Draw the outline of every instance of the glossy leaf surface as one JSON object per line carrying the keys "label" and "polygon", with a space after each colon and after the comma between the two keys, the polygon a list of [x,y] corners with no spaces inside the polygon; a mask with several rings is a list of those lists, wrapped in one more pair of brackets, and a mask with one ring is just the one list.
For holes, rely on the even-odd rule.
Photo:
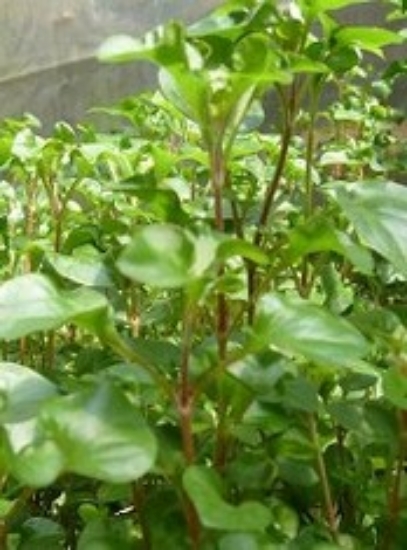
{"label": "glossy leaf surface", "polygon": [[368,353],[369,345],[361,334],[348,322],[344,319],[334,315],[322,307],[312,304],[307,301],[296,298],[291,298],[275,293],[264,296],[261,301],[258,314],[254,329],[255,334],[254,339],[260,345],[270,344],[289,354],[300,355],[314,362],[331,365],[345,366]]}

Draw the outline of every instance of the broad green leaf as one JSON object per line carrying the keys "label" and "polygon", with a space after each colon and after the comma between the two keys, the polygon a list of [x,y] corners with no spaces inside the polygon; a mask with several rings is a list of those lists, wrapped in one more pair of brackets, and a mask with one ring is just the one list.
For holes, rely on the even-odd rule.
{"label": "broad green leaf", "polygon": [[300,0],[300,5],[302,5],[304,9],[309,11],[314,17],[320,14],[328,11],[332,11],[344,8],[353,5],[358,4],[356,5],[362,4],[368,2],[368,0],[308,0]]}
{"label": "broad green leaf", "polygon": [[401,372],[393,368],[385,371],[382,377],[383,381],[383,390],[384,394],[389,401],[394,405],[399,408],[403,409],[407,409],[407,377]]}
{"label": "broad green leaf", "polygon": [[185,286],[202,275],[212,262],[215,256],[217,242],[209,237],[201,236],[196,238],[187,232],[176,226],[168,224],[156,224],[141,228],[135,235],[132,241],[124,250],[120,256],[117,264],[120,271],[129,278],[136,281],[160,288],[175,288]]}
{"label": "broad green leaf", "polygon": [[362,49],[376,54],[381,56],[381,48],[392,45],[399,44],[403,41],[401,37],[398,33],[383,28],[359,26],[345,26],[335,33],[335,37],[338,42],[346,46],[351,45],[358,47]]}
{"label": "broad green leaf", "polygon": [[0,339],[12,340],[19,338],[35,332],[55,329],[66,323],[74,321],[82,316],[92,317],[94,323],[88,322],[88,327],[92,329],[92,323],[97,332],[102,313],[107,314],[107,302],[105,297],[99,293],[90,289],[79,289],[75,291],[60,291],[44,276],[37,274],[27,274],[7,281],[0,288],[0,314],[3,321],[0,326]]}
{"label": "broad green leaf", "polygon": [[128,185],[123,188],[123,186],[118,187],[118,190],[123,190],[127,193],[134,195],[140,200],[140,207],[142,211],[147,213],[159,222],[172,223],[182,225],[186,223],[189,219],[182,207],[181,202],[176,192],[170,189],[160,189]]}
{"label": "broad green leaf", "polygon": [[[45,487],[55,482],[58,477],[65,469],[65,458],[62,451],[54,441],[37,441],[37,424],[29,440],[27,437],[26,445],[19,451],[14,444],[13,448],[14,454],[11,459],[11,470],[14,476],[25,485],[33,487]],[[8,427],[8,435],[12,441],[15,437],[13,431]],[[17,425],[13,425],[14,430],[26,428],[25,426]]]}
{"label": "broad green leaf", "polygon": [[56,387],[47,379],[29,368],[14,363],[2,362],[0,365],[0,423],[17,423],[28,419],[36,414],[44,401],[57,393]]}
{"label": "broad green leaf", "polygon": [[241,360],[233,363],[229,366],[228,371],[246,385],[258,396],[264,401],[269,397],[275,396],[276,387],[278,383],[282,378],[293,366],[286,357],[273,352],[267,349],[266,352],[255,355],[250,355]]}
{"label": "broad green leaf", "polygon": [[134,540],[132,531],[126,522],[115,521],[115,518],[109,519],[101,517],[88,522],[79,537],[77,548],[79,550],[134,550],[137,546]]}
{"label": "broad green leaf", "polygon": [[41,412],[39,423],[45,437],[56,444],[65,459],[64,470],[92,478],[114,483],[123,483],[136,480],[150,470],[155,462],[157,447],[154,436],[125,396],[113,387],[106,384],[90,392],[85,392],[57,399],[45,405]]}
{"label": "broad green leaf", "polygon": [[146,59],[157,63],[163,66],[169,66],[178,63],[185,63],[186,59],[184,33],[182,26],[175,22],[172,22],[167,25],[160,26],[153,30],[146,33],[142,39],[135,39],[127,35],[116,35],[109,38],[103,43],[98,52],[99,60],[106,62],[115,62],[113,63],[127,62],[140,59]]}
{"label": "broad green leaf", "polygon": [[219,550],[259,550],[259,547],[257,539],[255,535],[247,533],[232,533],[234,534],[229,534],[223,537],[222,538],[219,543]]}
{"label": "broad green leaf", "polygon": [[282,403],[287,407],[294,410],[304,411],[310,413],[317,413],[319,404],[317,389],[312,383],[303,376],[300,375],[295,378],[286,380],[283,384]]}
{"label": "broad green leaf", "polygon": [[335,198],[354,227],[361,241],[374,250],[389,261],[398,272],[407,278],[407,190],[405,186],[390,182],[362,182],[349,184],[340,182],[331,188]]}
{"label": "broad green leaf", "polygon": [[369,345],[360,333],[346,320],[333,314],[321,307],[302,299],[284,296],[276,293],[271,293],[261,298],[258,313],[253,332],[253,345],[259,348],[273,345],[287,354],[300,355],[313,362],[330,365],[347,366],[369,352]]}
{"label": "broad green leaf", "polygon": [[32,517],[25,521],[22,527],[22,539],[19,545],[19,550],[43,550],[47,548],[62,548],[65,537],[65,533],[62,525],[44,517]]}
{"label": "broad green leaf", "polygon": [[217,253],[218,258],[225,260],[232,257],[237,256],[253,262],[260,265],[265,265],[269,264],[270,260],[268,256],[260,247],[256,246],[249,242],[242,239],[234,238],[226,238],[219,243]]}
{"label": "broad green leaf", "polygon": [[295,227],[289,234],[289,243],[288,256],[290,263],[312,253],[319,252],[335,252],[345,257],[361,272],[368,275],[372,274],[374,265],[370,251],[351,240],[348,235],[334,228],[325,216],[316,216],[311,219]]}
{"label": "broad green leaf", "polygon": [[107,269],[101,261],[82,259],[71,256],[55,253],[47,253],[46,258],[49,263],[60,276],[76,283],[86,286],[107,288],[112,286],[112,281]]}
{"label": "broad green leaf", "polygon": [[268,508],[257,502],[248,502],[235,506],[228,503],[222,498],[219,488],[219,483],[213,472],[204,467],[198,466],[190,466],[184,474],[183,479],[184,488],[196,508],[200,520],[206,528],[229,531],[263,532],[271,522],[271,514]]}

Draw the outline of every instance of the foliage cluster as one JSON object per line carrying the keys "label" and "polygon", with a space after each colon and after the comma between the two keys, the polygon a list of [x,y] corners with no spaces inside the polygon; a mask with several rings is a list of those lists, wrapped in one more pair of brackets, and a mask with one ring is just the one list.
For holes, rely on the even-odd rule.
{"label": "foliage cluster", "polygon": [[[403,42],[403,34],[380,28],[340,25],[340,10],[360,0],[302,0],[283,2],[264,0],[230,0],[206,18],[188,28],[173,22],[148,34],[143,40],[115,36],[102,46],[99,56],[106,61],[150,60],[159,66],[160,91],[129,98],[104,113],[127,121],[119,132],[104,134],[89,127],[58,123],[49,137],[41,136],[36,119],[5,120],[0,127],[0,260],[1,361],[0,366],[0,548],[25,550],[66,548],[84,550],[268,550],[401,549],[407,536],[405,463],[407,452],[407,188],[402,185],[407,149],[393,131],[403,118],[387,103],[394,81],[404,75],[406,63],[392,63],[377,80],[371,56],[385,59],[385,47]],[[261,108],[271,92],[276,106],[271,122]],[[402,17],[392,1],[392,17]]]}

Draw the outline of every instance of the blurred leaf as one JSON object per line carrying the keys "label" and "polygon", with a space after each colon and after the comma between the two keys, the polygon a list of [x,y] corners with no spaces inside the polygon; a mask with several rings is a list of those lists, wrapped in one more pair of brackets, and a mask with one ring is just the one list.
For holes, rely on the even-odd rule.
{"label": "blurred leaf", "polygon": [[405,186],[390,182],[362,182],[346,184],[341,182],[331,187],[335,198],[354,227],[361,241],[387,259],[403,276],[407,277],[407,190]]}
{"label": "blurred leaf", "polygon": [[407,376],[402,372],[394,368],[390,368],[382,374],[383,386],[383,391],[386,398],[395,406],[401,409],[407,409]]}
{"label": "blurred leaf", "polygon": [[208,528],[229,531],[264,531],[271,521],[271,514],[268,508],[257,502],[246,502],[237,506],[233,506],[225,501],[220,494],[218,481],[213,473],[204,467],[196,466],[190,466],[184,474],[183,479],[184,487],[189,497],[197,509],[198,515],[203,525]]}
{"label": "blurred leaf", "polygon": [[47,379],[29,368],[13,363],[2,362],[0,365],[0,423],[17,423],[28,419],[36,414],[44,401],[57,393],[56,387]]}
{"label": "blurred leaf", "polygon": [[130,527],[124,522],[119,522],[103,518],[96,518],[86,524],[79,537],[77,548],[79,550],[133,550],[136,548],[134,539],[132,535]]}
{"label": "blurred leaf", "polygon": [[186,286],[194,280],[200,277],[214,260],[217,243],[213,239],[202,236],[195,238],[189,233],[176,226],[168,224],[156,224],[140,228],[134,236],[132,241],[124,250],[120,256],[117,264],[120,271],[129,278],[136,281],[160,288],[174,288]]}
{"label": "blurred leaf", "polygon": [[369,352],[369,346],[361,334],[346,320],[333,314],[321,307],[297,298],[291,298],[274,293],[270,293],[261,299],[252,337],[254,346],[265,347],[270,344],[289,354],[300,355],[311,361],[329,365],[346,366]]}
{"label": "blurred leaf", "polygon": [[0,326],[0,338],[10,340],[19,338],[35,332],[55,329],[82,316],[93,317],[93,323],[88,322],[88,327],[96,329],[102,312],[107,313],[107,302],[104,296],[90,289],[80,289],[76,291],[66,292],[60,291],[44,276],[37,274],[28,274],[17,277],[6,282],[0,287],[0,315],[5,321]]}
{"label": "blurred leaf", "polygon": [[56,443],[64,458],[65,463],[64,470],[88,477],[114,483],[122,483],[134,481],[151,469],[155,461],[156,453],[156,442],[152,434],[130,402],[117,390],[106,384],[94,390],[60,398],[48,403],[42,410],[40,418],[40,427],[46,437]]}
{"label": "blurred leaf", "polygon": [[22,539],[19,545],[19,550],[44,550],[53,548],[57,549],[62,548],[65,537],[64,529],[61,525],[50,519],[42,517],[31,517],[23,523],[21,530],[22,532]]}
{"label": "blurred leaf", "polygon": [[338,42],[346,45],[353,45],[370,52],[378,55],[382,55],[381,49],[386,46],[388,46],[402,43],[402,37],[397,33],[384,28],[361,26],[343,26],[335,35],[335,37]]}
{"label": "blurred leaf", "polygon": [[81,259],[71,256],[55,253],[47,253],[46,258],[49,263],[60,276],[76,283],[86,286],[102,287],[103,288],[111,287],[113,283],[106,267],[101,261]]}

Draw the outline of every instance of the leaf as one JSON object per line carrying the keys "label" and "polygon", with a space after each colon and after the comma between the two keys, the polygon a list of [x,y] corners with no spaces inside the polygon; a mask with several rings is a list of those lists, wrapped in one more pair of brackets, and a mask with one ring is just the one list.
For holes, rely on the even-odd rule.
{"label": "leaf", "polygon": [[48,380],[34,371],[24,366],[8,362],[2,362],[0,365],[0,423],[16,423],[24,421],[36,415],[42,403],[47,399],[55,395],[57,391],[55,386]]}
{"label": "leaf", "polygon": [[199,517],[204,526],[210,529],[216,529],[226,531],[234,531],[261,532],[265,530],[271,521],[271,514],[268,508],[257,502],[246,502],[237,506],[233,506],[225,501],[220,494],[216,477],[207,468],[198,466],[190,466],[184,474],[183,479],[184,487],[189,497],[195,506]]}
{"label": "leaf", "polygon": [[179,227],[168,224],[156,224],[141,228],[135,235],[132,241],[124,250],[120,256],[117,263],[119,270],[130,279],[160,288],[176,288],[185,286],[201,276],[212,262],[214,258],[217,244],[215,240],[203,235],[196,238]]}
{"label": "leaf", "polygon": [[407,187],[391,182],[373,182],[345,183],[339,182],[331,187],[335,199],[353,225],[361,241],[388,260],[400,274],[407,277]]}
{"label": "leaf", "polygon": [[87,523],[78,540],[78,550],[131,550],[136,549],[135,542],[131,536],[131,531],[125,522],[115,521],[115,518],[110,519],[100,518],[96,518]]}
{"label": "leaf", "polygon": [[289,243],[288,256],[290,263],[312,253],[319,252],[326,252],[330,251],[338,253],[346,258],[362,273],[369,275],[373,273],[373,260],[369,251],[355,242],[345,233],[343,233],[334,228],[325,216],[316,216],[300,225],[297,225],[289,234]]}
{"label": "leaf", "polygon": [[366,341],[356,328],[344,319],[331,313],[323,308],[301,299],[284,296],[274,293],[270,293],[261,299],[258,312],[253,331],[253,345],[259,348],[264,347],[270,344],[289,354],[300,355],[313,362],[337,366],[346,366],[368,353],[369,347]]}
{"label": "leaf", "polygon": [[4,322],[0,324],[0,338],[7,340],[17,339],[32,333],[55,329],[82,316],[93,317],[93,323],[88,322],[88,327],[97,330],[101,320],[101,312],[107,313],[108,307],[107,300],[99,293],[90,289],[82,289],[66,292],[59,291],[47,277],[37,274],[27,274],[9,280],[0,287],[0,314]]}
{"label": "leaf", "polygon": [[41,412],[39,426],[45,437],[57,445],[64,458],[64,470],[92,478],[113,483],[124,483],[136,480],[150,470],[155,462],[157,447],[154,436],[131,404],[119,391],[107,384],[105,384],[93,390],[57,399],[45,405]]}
{"label": "leaf", "polygon": [[86,259],[82,259],[71,256],[55,253],[47,253],[46,258],[55,271],[62,277],[69,280],[82,285],[106,288],[111,287],[113,283],[107,270],[104,264],[100,261]]}
{"label": "leaf", "polygon": [[402,409],[407,409],[407,377],[401,372],[393,368],[392,368],[384,372],[382,377],[383,383],[383,390],[384,394],[389,401],[395,406]]}
{"label": "leaf", "polygon": [[342,28],[335,33],[335,37],[338,42],[347,46],[352,45],[356,46],[364,50],[374,53],[378,55],[382,55],[381,49],[386,46],[388,46],[402,43],[402,39],[398,33],[382,28],[376,27],[354,26],[347,26]]}
{"label": "leaf", "polygon": [[227,238],[222,240],[218,247],[217,254],[218,258],[224,260],[236,256],[240,256],[240,257],[260,265],[267,265],[270,261],[268,256],[260,247],[256,246],[249,242],[242,239],[234,238]]}
{"label": "leaf", "polygon": [[259,547],[257,539],[254,535],[247,533],[232,533],[234,534],[229,534],[223,537],[222,538],[219,543],[219,550],[259,550]]}
{"label": "leaf", "polygon": [[329,0],[329,3],[325,0],[300,0],[300,4],[314,16],[319,15],[328,11],[332,11],[344,8],[355,4],[359,5],[367,2],[369,0]]}

